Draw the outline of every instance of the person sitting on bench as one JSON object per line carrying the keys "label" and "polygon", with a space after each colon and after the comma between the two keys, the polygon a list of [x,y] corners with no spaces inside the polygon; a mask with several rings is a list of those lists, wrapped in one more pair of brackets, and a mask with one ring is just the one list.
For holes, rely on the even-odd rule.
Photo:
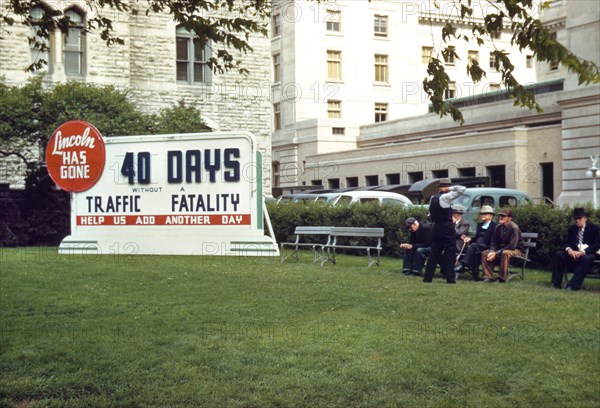
{"label": "person sitting on bench", "polygon": [[581,288],[586,274],[590,271],[593,263],[596,251],[600,249],[600,228],[596,225],[588,221],[588,215],[583,208],[574,208],[573,215],[574,224],[569,226],[563,248],[557,251],[554,256],[552,279],[551,283],[554,288],[561,289],[562,285],[563,276],[567,270],[572,271],[573,275],[570,281],[567,283],[566,290],[577,290]]}
{"label": "person sitting on bench", "polygon": [[405,228],[410,231],[410,235],[409,242],[400,244],[400,248],[405,250],[403,258],[403,274],[408,276],[409,275],[421,276],[422,272],[423,266],[431,248],[431,227],[426,224],[421,224],[413,217],[409,217],[405,222]]}
{"label": "person sitting on bench", "polygon": [[519,226],[512,221],[513,214],[511,210],[507,209],[502,209],[498,215],[499,219],[499,225],[495,228],[490,245],[489,249],[482,252],[481,259],[484,276],[483,282],[495,282],[493,275],[494,267],[494,262],[500,261],[497,281],[504,284],[508,279],[508,274],[510,259],[514,256],[522,256],[524,247]]}
{"label": "person sitting on bench", "polygon": [[459,263],[455,268],[455,272],[460,273],[464,271],[465,267],[469,267],[474,281],[478,281],[479,267],[481,264],[481,254],[484,250],[488,249],[491,243],[492,236],[497,225],[493,218],[495,214],[493,208],[488,205],[483,205],[480,210],[480,216],[481,222],[477,224],[475,237],[471,238],[467,237],[465,241],[469,243],[464,256],[459,262]]}

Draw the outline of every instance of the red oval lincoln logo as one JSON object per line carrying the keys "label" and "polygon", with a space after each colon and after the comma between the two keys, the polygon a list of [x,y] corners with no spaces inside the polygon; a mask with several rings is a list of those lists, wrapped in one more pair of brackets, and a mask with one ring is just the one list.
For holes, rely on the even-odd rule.
{"label": "red oval lincoln logo", "polygon": [[99,131],[91,124],[81,121],[69,121],[58,127],[51,137],[46,150],[46,161],[49,174],[54,182],[63,190],[71,192],[81,192],[89,189],[96,183],[102,174],[105,164],[105,147],[103,139]]}

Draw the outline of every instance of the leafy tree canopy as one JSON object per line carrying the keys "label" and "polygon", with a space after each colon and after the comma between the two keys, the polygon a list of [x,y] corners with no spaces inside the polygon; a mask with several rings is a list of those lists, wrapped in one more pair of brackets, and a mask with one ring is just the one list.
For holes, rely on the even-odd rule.
{"label": "leafy tree canopy", "polygon": [[202,122],[199,109],[180,102],[175,106],[161,110],[158,114],[148,115],[137,110],[133,103],[129,100],[127,91],[120,90],[111,85],[100,86],[92,84],[77,82],[60,83],[52,87],[45,86],[39,76],[31,79],[22,86],[8,86],[0,82],[0,147],[0,157],[16,156],[22,159],[31,171],[39,164],[24,156],[21,149],[25,146],[39,146],[43,149],[56,128],[69,120],[82,120],[94,124],[104,136],[140,135],[162,133],[178,133],[197,132],[211,130]]}
{"label": "leafy tree canopy", "polygon": [[[444,69],[444,59],[450,56],[459,57],[448,42],[458,40],[479,44],[494,43],[494,34],[503,29],[509,28],[512,33],[511,42],[521,50],[529,50],[538,62],[559,63],[578,76],[579,84],[600,83],[600,73],[596,64],[578,57],[556,40],[537,17],[540,2],[532,0],[485,0],[477,2],[470,0],[430,0],[428,4],[438,9],[451,3],[456,13],[447,20],[442,32],[443,46],[440,52],[431,59],[423,85],[435,112],[442,116],[449,115],[456,121],[463,122],[463,116],[459,109],[443,97],[451,79]],[[135,16],[141,13],[169,13],[176,23],[195,33],[201,44],[210,41],[217,46],[221,45],[245,53],[252,51],[249,40],[251,34],[258,33],[267,36],[268,17],[271,13],[271,0],[148,0],[144,2],[132,2],[121,0],[90,0],[85,3],[95,11],[87,21],[87,30],[98,31],[107,45],[122,44],[123,40],[115,34],[111,17],[116,12]],[[53,30],[67,31],[71,22],[61,11],[53,11],[36,20],[30,14],[31,8],[39,3],[26,0],[11,0],[0,13],[0,17],[6,25],[11,26],[19,19],[22,24],[35,28],[37,38],[29,38],[33,45],[43,49],[45,41]],[[515,68],[506,52],[500,48],[493,52],[502,76],[502,83],[515,101],[515,105],[541,111],[533,93],[520,84],[513,74]],[[242,65],[242,56],[232,54],[225,48],[220,48],[210,62],[214,70],[222,72],[233,68],[248,72]],[[486,76],[486,71],[475,61],[467,66],[467,74],[476,84]],[[477,16],[473,6],[485,3],[486,16]],[[469,35],[456,29],[461,26],[471,27]],[[542,7],[548,7],[551,1],[542,2]],[[329,0],[306,0],[325,3]],[[31,69],[40,68],[34,64]]]}
{"label": "leafy tree canopy", "polygon": [[[258,33],[266,36],[271,10],[271,0],[152,0],[131,2],[127,0],[90,0],[85,2],[92,12],[86,19],[86,31],[99,32],[107,46],[125,43],[117,34],[114,28],[115,15],[130,15],[132,19],[141,14],[160,13],[170,14],[176,24],[194,33],[202,45],[211,42],[218,47],[209,63],[215,71],[221,72],[235,68],[243,72],[249,72],[242,66],[240,57],[231,53],[227,48],[245,53],[253,51],[249,41],[251,34]],[[66,34],[72,24],[69,17],[60,10],[49,10],[41,17],[31,15],[31,9],[42,3],[38,1],[22,0],[10,0],[0,11],[0,21],[9,27],[19,23],[34,29],[35,34],[29,38],[31,44],[42,50],[47,49],[47,41],[53,31],[58,30]],[[37,61],[28,68],[33,71],[41,69],[47,61]],[[220,45],[228,47],[220,49]]]}
{"label": "leafy tree canopy", "polygon": [[[492,43],[495,49],[492,53],[495,58],[498,70],[501,74],[502,83],[514,99],[514,105],[541,111],[533,92],[525,88],[514,76],[514,67],[507,52],[497,48],[494,39],[495,34],[508,27],[512,33],[511,44],[518,47],[520,51],[528,50],[538,62],[560,63],[570,71],[576,74],[580,84],[600,83],[600,73],[597,65],[593,62],[579,58],[558,41],[536,16],[540,10],[539,2],[531,0],[509,0],[483,1],[491,7],[484,8],[487,14],[477,17],[472,0],[454,0],[443,2],[436,0],[430,2],[436,9],[440,9],[442,3],[452,3],[455,19],[448,19],[442,29],[442,37],[443,45],[439,56],[432,58],[427,67],[428,76],[424,79],[423,84],[432,104],[434,111],[442,116],[449,115],[456,121],[463,123],[463,116],[459,109],[449,101],[444,100],[444,93],[451,80],[444,67],[444,60],[449,57],[459,58],[453,46],[449,44],[453,39],[482,45],[486,43]],[[476,60],[467,65],[467,74],[475,83],[479,83],[487,75]],[[469,34],[462,34],[456,29],[466,23],[471,27]],[[541,2],[541,9],[549,7],[551,1]],[[476,2],[480,7],[482,2]]]}

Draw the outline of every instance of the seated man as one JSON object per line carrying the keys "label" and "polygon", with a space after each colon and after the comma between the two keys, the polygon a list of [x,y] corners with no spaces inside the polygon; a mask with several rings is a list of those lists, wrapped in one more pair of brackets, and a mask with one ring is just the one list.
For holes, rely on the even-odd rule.
{"label": "seated man", "polygon": [[459,273],[464,271],[465,267],[469,267],[474,281],[478,281],[479,268],[481,261],[481,253],[490,246],[493,233],[497,225],[493,218],[495,214],[493,208],[488,205],[483,205],[480,210],[480,215],[481,221],[477,226],[475,235],[472,239],[468,237],[464,240],[468,243],[468,246],[464,256],[459,262],[455,269],[455,272]]}
{"label": "seated man", "polygon": [[465,242],[468,237],[470,226],[469,222],[462,218],[465,211],[463,206],[457,205],[452,205],[452,221],[454,222],[457,253],[458,254],[462,251],[464,251]]}
{"label": "seated man", "polygon": [[499,224],[495,229],[491,239],[490,248],[482,252],[481,259],[484,276],[483,282],[494,282],[493,274],[494,266],[494,261],[499,261],[498,282],[506,282],[508,278],[508,274],[510,258],[514,256],[522,256],[524,247],[521,236],[521,232],[517,224],[512,221],[512,212],[508,209],[504,209],[498,214],[499,220]]}
{"label": "seated man", "polygon": [[400,244],[400,248],[405,249],[403,260],[403,271],[404,275],[413,275],[420,276],[422,273],[423,266],[431,248],[432,231],[430,226],[426,224],[421,224],[413,217],[409,217],[405,222],[405,228],[410,231],[410,235],[409,242]]}
{"label": "seated man", "polygon": [[[466,241],[470,227],[470,225],[468,221],[462,218],[462,216],[464,213],[464,207],[457,205],[451,205],[452,211],[452,221],[454,224],[455,235],[456,245],[456,251],[457,257],[464,253],[464,249],[466,245]],[[446,272],[444,269],[443,263],[440,267],[441,272],[443,276],[446,276]],[[454,271],[451,273],[455,273]]]}
{"label": "seated man", "polygon": [[582,286],[585,276],[591,269],[595,257],[595,253],[600,247],[600,228],[596,225],[588,221],[588,215],[583,208],[575,208],[573,214],[574,224],[568,228],[566,239],[564,243],[563,248],[557,251],[554,256],[552,279],[552,287],[560,289],[562,286],[562,282],[565,271],[569,270],[573,272],[571,280],[567,283],[566,290],[578,290]]}

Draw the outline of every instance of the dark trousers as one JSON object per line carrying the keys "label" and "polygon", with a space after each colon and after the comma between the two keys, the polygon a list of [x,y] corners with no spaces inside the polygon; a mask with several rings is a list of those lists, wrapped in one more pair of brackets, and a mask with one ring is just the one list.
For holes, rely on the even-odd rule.
{"label": "dark trousers", "polygon": [[450,221],[448,222],[434,223],[432,234],[432,245],[423,282],[431,282],[436,268],[437,264],[441,265],[443,271],[452,271],[446,274],[447,283],[455,283],[454,265],[456,254],[456,245],[454,224]]}
{"label": "dark trousers", "polygon": [[552,285],[559,288],[562,284],[564,273],[568,270],[573,272],[573,275],[568,284],[575,289],[581,288],[586,274],[591,270],[594,259],[594,254],[588,254],[577,259],[574,259],[569,256],[565,250],[558,250],[554,256],[552,279]]}
{"label": "dark trousers", "polygon": [[461,261],[464,265],[470,268],[473,280],[477,280],[479,273],[479,268],[481,264],[481,252],[486,249],[487,249],[486,245],[477,243],[471,243],[467,248]]}
{"label": "dark trousers", "polygon": [[416,275],[416,274],[421,275],[425,261],[425,260],[431,248],[427,247],[425,248],[419,248],[415,250],[405,250],[403,257],[403,272],[409,272]]}

